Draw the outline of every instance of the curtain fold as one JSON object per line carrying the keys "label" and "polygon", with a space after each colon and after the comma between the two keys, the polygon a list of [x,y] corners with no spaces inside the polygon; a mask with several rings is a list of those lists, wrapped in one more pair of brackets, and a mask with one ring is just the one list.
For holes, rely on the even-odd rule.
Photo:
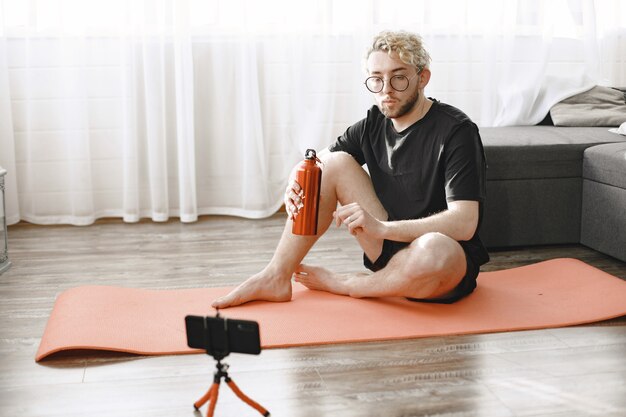
{"label": "curtain fold", "polygon": [[18,192],[16,175],[14,132],[12,118],[10,86],[8,71],[7,56],[7,49],[6,40],[0,36],[0,166],[7,170],[7,175],[5,175],[5,205],[6,211],[4,214],[8,225],[18,223],[20,210],[18,199]]}
{"label": "curtain fold", "polygon": [[189,5],[189,0],[181,0],[178,7],[173,8],[175,34],[174,51],[176,111],[177,174],[179,187],[178,194],[179,217],[182,222],[195,222],[198,218],[196,179],[195,152],[194,107],[194,80],[192,43],[189,18],[192,14]]}
{"label": "curtain fold", "polygon": [[7,223],[23,220],[43,224],[89,224],[101,217],[120,217],[131,223],[147,217],[160,222],[176,216],[183,222],[195,222],[200,215],[219,214],[257,218],[271,215],[280,207],[288,173],[307,148],[323,149],[364,113],[374,102],[363,86],[363,53],[372,36],[382,29],[407,29],[421,34],[432,57],[432,78],[425,94],[461,108],[481,126],[538,124],[557,101],[597,85],[626,87],[626,65],[622,48],[626,41],[626,5],[618,0],[420,0],[366,1],[330,0],[322,2],[275,0],[43,0],[20,1],[0,0],[0,165],[6,168]]}

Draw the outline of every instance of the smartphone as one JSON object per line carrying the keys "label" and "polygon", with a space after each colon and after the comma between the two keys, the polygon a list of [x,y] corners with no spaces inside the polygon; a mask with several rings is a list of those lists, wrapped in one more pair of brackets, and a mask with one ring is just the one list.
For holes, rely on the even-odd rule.
{"label": "smartphone", "polygon": [[233,319],[219,317],[185,316],[187,339],[187,343],[190,348],[205,349],[210,355],[224,357],[231,353],[258,354],[261,352],[259,327],[257,322],[253,321]]}

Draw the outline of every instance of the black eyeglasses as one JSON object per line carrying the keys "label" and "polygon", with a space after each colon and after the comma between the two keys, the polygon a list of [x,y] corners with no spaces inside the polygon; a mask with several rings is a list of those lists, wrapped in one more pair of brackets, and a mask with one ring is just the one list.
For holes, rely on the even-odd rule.
{"label": "black eyeglasses", "polygon": [[[409,86],[411,80],[421,73],[419,70],[415,75],[410,78],[403,75],[395,75],[390,78],[388,82],[394,90],[401,92],[406,90]],[[374,93],[378,93],[382,91],[384,87],[385,81],[383,78],[376,76],[371,76],[366,79],[364,83],[366,87],[370,92]]]}

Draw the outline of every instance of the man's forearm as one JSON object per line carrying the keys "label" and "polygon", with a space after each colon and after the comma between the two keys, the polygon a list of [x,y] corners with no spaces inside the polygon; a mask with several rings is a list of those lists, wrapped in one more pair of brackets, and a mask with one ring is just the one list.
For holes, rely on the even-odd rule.
{"label": "man's forearm", "polygon": [[478,221],[478,203],[474,202],[463,202],[466,203],[476,203],[475,211],[466,205],[460,209],[449,209],[439,213],[420,219],[413,220],[391,221],[382,222],[383,226],[383,234],[382,238],[395,241],[410,242],[427,233],[438,232],[458,241],[462,241],[469,240],[475,233]]}

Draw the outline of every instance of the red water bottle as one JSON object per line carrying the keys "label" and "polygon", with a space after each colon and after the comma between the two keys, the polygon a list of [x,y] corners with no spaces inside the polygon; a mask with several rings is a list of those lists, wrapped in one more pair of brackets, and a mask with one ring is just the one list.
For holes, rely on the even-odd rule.
{"label": "red water bottle", "polygon": [[298,212],[293,222],[292,233],[298,235],[317,235],[317,229],[322,170],[318,163],[321,162],[316,155],[316,151],[312,149],[308,149],[305,153],[305,159],[298,165],[296,173],[295,179],[301,187],[303,192],[302,202],[303,206]]}

